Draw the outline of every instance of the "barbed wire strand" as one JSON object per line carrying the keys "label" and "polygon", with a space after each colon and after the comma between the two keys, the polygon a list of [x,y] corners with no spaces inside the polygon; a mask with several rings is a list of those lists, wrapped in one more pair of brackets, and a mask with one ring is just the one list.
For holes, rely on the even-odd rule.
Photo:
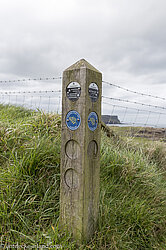
{"label": "barbed wire strand", "polygon": [[[0,83],[14,83],[18,82],[35,81],[43,81],[54,80],[58,80],[62,79],[62,76],[57,76],[59,77],[46,77],[30,78],[17,79],[9,80],[0,80]],[[131,90],[129,89],[116,84],[110,83],[112,82],[102,81],[104,83],[109,85],[126,91],[129,92],[143,96],[146,96],[159,99],[164,100],[166,100],[166,98],[157,96],[155,95],[147,94],[136,91]]]}
{"label": "barbed wire strand", "polygon": [[[142,112],[148,112],[148,110],[141,109],[129,107],[119,105],[112,104],[104,101],[101,103],[113,106],[114,105],[114,106],[126,109],[127,107],[129,109],[138,111],[138,110]],[[159,114],[159,112],[155,111],[151,111],[152,113]],[[166,113],[164,113],[160,112],[161,115],[166,115]]]}
{"label": "barbed wire strand", "polygon": [[42,81],[55,80],[59,80],[63,78],[61,77],[41,77],[37,78],[29,78],[25,79],[27,78],[21,79],[7,80],[0,80],[0,83],[14,83],[19,82],[34,81]]}
{"label": "barbed wire strand", "polygon": [[[161,115],[166,115],[165,113],[160,113],[153,111],[146,110],[121,106],[113,104],[115,105],[108,103],[113,106],[111,115],[113,115],[114,111],[117,107],[121,107],[125,109],[124,115],[122,121],[125,121],[126,116],[129,109],[136,110],[137,110],[137,112],[134,121],[128,124],[134,125],[141,124],[145,127],[148,125],[149,126],[150,126],[150,124],[148,124],[149,118],[152,113],[156,113],[159,115],[157,121],[155,125],[151,125],[157,127],[158,126]],[[3,101],[4,103],[4,99],[7,95],[8,99],[8,102],[10,105],[11,101],[11,96],[13,95],[17,96],[15,101],[17,105],[18,101],[18,94],[33,94],[42,93],[61,93],[61,90],[46,90],[44,91],[10,91],[0,92]],[[102,97],[104,98],[116,101],[131,103],[148,107],[160,109],[166,110],[166,107],[165,107],[137,102],[118,98],[114,98],[103,96]],[[63,77],[54,78],[56,77],[46,78],[35,78],[23,79],[19,80],[19,79],[16,80],[0,81],[0,83],[24,82],[27,81],[42,81],[60,79]],[[166,100],[166,98],[164,98],[134,91],[122,87],[115,84],[110,83],[103,81],[103,82],[115,87],[120,88],[126,91],[131,92],[135,94],[138,94],[159,99]],[[136,123],[137,120],[140,112],[148,112],[148,115],[146,120],[145,123]],[[33,106],[33,103],[34,97],[37,97],[31,95],[31,97],[30,104],[32,108],[36,105],[36,101]],[[61,98],[59,95],[59,101],[58,105],[57,112],[61,110],[60,105],[61,107]],[[50,110],[51,100],[51,96],[49,96],[48,103],[48,113]],[[24,95],[23,98],[22,104],[25,105],[26,96]],[[40,96],[39,105],[39,109],[42,101],[42,96]],[[109,121],[110,123],[111,119],[111,117]],[[166,133],[165,131],[165,135],[166,137]]]}
{"label": "barbed wire strand", "polygon": [[0,95],[8,95],[11,94],[9,95],[22,94],[30,94],[35,93],[33,94],[38,93],[61,93],[61,90],[56,90],[58,91],[52,90],[47,90],[43,91],[13,91],[5,92],[7,91],[3,92],[0,92]]}
{"label": "barbed wire strand", "polygon": [[[159,121],[161,117],[161,115],[166,115],[165,113],[160,113],[153,111],[139,109],[127,107],[122,106],[118,105],[114,105],[110,103],[104,102],[103,103],[103,104],[107,104],[112,106],[114,111],[115,107],[116,107],[125,109],[123,119],[122,117],[121,124],[123,123],[125,124],[126,122],[126,126],[131,125],[132,127],[126,130],[126,136],[135,137],[139,136],[140,138],[140,133],[141,131],[142,137],[145,136],[147,127],[148,126],[158,128]],[[129,111],[130,109],[135,110],[137,111],[135,117],[135,118],[132,123],[131,121],[130,123],[125,121],[125,117],[127,113],[128,109]],[[138,117],[140,113],[140,111],[146,112],[147,113],[148,111],[148,114],[145,122],[141,123],[137,122]],[[155,124],[149,124],[148,122],[151,114],[153,114],[154,113],[158,115],[158,116],[157,120]],[[156,131],[154,130],[151,131],[152,135],[152,140],[156,139],[155,138],[155,135]],[[133,125],[134,126],[141,126],[145,127],[143,129],[138,127],[138,129],[134,129]],[[113,114],[113,112],[110,113]],[[117,126],[119,126],[118,123]]]}
{"label": "barbed wire strand", "polygon": [[147,94],[131,90],[115,84],[105,81],[102,81],[102,82],[114,87],[124,90],[128,92],[129,92],[143,96],[146,96],[158,99],[165,100],[166,100],[166,98],[152,95],[151,94]]}
{"label": "barbed wire strand", "polygon": [[103,96],[101,97],[103,98],[117,101],[130,103],[137,104],[144,106],[155,108],[166,110],[166,107],[159,106],[155,105],[147,104],[139,102],[131,101],[118,98],[114,98]]}

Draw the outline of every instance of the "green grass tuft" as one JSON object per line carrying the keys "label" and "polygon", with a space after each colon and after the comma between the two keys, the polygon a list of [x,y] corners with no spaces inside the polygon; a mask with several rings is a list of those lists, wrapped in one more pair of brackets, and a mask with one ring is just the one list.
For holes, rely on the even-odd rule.
{"label": "green grass tuft", "polygon": [[[61,129],[61,119],[58,115],[52,114],[45,114],[41,112],[35,112],[18,107],[0,105],[0,115],[1,119],[0,124],[0,245],[3,244],[5,249],[10,244],[19,244],[34,245],[38,244],[59,245],[64,249],[78,249],[78,247],[71,239],[70,233],[64,233],[60,232],[58,227],[59,219],[59,196],[60,174],[60,151]],[[81,245],[79,249],[166,249],[166,201],[165,156],[165,144],[135,142],[130,139],[125,141],[119,137],[109,138],[102,131],[101,160],[101,176],[100,209],[98,229],[89,243]]]}

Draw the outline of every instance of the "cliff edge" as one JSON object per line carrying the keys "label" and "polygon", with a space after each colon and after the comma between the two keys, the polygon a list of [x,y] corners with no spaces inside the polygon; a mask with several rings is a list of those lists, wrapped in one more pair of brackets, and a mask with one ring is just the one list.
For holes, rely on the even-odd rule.
{"label": "cliff edge", "polygon": [[103,115],[102,114],[101,119],[105,124],[121,124],[120,119],[119,121],[118,116],[108,115]]}

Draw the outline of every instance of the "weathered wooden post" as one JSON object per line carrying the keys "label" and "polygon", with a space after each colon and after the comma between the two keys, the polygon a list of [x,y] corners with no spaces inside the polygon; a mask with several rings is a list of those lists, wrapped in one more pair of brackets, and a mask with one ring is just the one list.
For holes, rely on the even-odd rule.
{"label": "weathered wooden post", "polygon": [[60,200],[60,222],[61,228],[65,228],[73,234],[73,238],[78,242],[85,240],[88,241],[93,234],[96,228],[98,217],[100,173],[100,156],[101,104],[102,80],[102,74],[85,60],[81,59],[63,72],[62,103],[62,132],[61,155],[61,177]]}

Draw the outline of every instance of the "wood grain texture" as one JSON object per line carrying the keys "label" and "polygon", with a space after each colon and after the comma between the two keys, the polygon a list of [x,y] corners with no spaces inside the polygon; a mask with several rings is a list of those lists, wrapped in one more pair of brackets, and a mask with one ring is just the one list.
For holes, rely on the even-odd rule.
{"label": "wood grain texture", "polygon": [[[61,228],[65,228],[73,234],[73,238],[79,242],[84,240],[88,241],[91,237],[96,229],[98,217],[99,197],[100,175],[100,153],[101,109],[102,79],[102,74],[87,62],[83,59],[78,62],[67,69],[63,73],[62,100],[62,131],[61,154],[61,171],[60,206],[60,224]],[[81,123],[77,130],[71,131],[66,125],[66,114],[72,110],[77,111],[81,117]],[[66,89],[71,81],[80,83],[81,89],[81,95],[77,101],[70,101],[66,95]],[[92,102],[89,96],[88,88],[91,82],[95,82],[98,86],[99,90],[99,96],[97,102]],[[98,116],[99,122],[95,131],[91,131],[88,127],[88,117],[91,112],[96,112]]]}

